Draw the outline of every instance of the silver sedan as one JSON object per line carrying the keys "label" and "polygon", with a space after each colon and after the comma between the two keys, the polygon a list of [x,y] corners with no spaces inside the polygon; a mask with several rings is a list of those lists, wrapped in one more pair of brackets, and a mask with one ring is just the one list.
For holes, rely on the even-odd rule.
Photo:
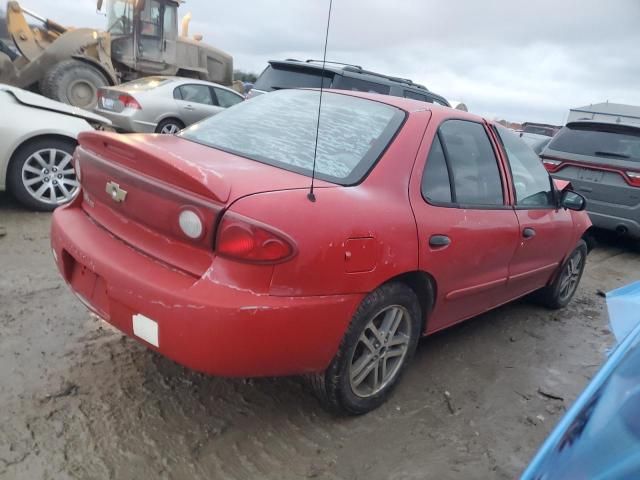
{"label": "silver sedan", "polygon": [[112,87],[101,88],[98,93],[98,102],[95,112],[111,120],[116,130],[123,132],[172,134],[192,124],[215,114],[244,100],[242,96],[233,90],[217,84],[194,79],[160,76],[152,76],[143,78]]}

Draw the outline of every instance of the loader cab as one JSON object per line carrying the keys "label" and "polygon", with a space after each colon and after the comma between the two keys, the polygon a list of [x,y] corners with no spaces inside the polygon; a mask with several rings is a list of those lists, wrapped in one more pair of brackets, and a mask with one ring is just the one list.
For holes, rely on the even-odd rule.
{"label": "loader cab", "polygon": [[[162,73],[176,64],[176,45],[178,34],[178,25],[177,14],[178,2],[171,0],[106,0],[107,31],[112,37],[112,56],[113,60],[130,68],[148,73]],[[100,7],[102,2],[97,2]]]}

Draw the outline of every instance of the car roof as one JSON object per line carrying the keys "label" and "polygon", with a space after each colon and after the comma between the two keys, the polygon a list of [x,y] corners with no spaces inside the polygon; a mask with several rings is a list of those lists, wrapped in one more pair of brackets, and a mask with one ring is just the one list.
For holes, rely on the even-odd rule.
{"label": "car roof", "polygon": [[[208,81],[186,77],[154,75],[152,76],[144,77],[121,84],[110,87],[104,87],[115,89],[126,87],[127,83],[135,82],[141,80],[141,79],[154,80],[169,82],[176,84],[197,84],[220,88],[231,92],[237,95],[242,96],[238,92],[226,86],[216,83]],[[166,84],[161,86],[167,86]]]}
{"label": "car roof", "polygon": [[[494,122],[478,115],[444,106],[433,103],[429,103],[418,100],[375,93],[357,91],[333,89],[324,89],[324,92],[328,92],[366,99],[390,105],[405,111],[410,114],[425,111],[430,111],[434,116],[441,117],[447,117],[478,122],[487,122],[493,126]],[[317,91],[320,89],[302,89],[305,90],[313,90]]]}
{"label": "car roof", "polygon": [[439,97],[441,96],[432,93],[425,85],[418,84],[409,79],[400,77],[391,76],[368,70],[358,65],[327,61],[317,60],[311,59],[304,61],[293,59],[285,60],[271,60],[267,63],[271,65],[286,66],[309,69],[329,71],[335,73],[368,77],[368,80],[380,83],[389,84],[400,85],[405,88],[412,89],[417,91],[428,92]]}

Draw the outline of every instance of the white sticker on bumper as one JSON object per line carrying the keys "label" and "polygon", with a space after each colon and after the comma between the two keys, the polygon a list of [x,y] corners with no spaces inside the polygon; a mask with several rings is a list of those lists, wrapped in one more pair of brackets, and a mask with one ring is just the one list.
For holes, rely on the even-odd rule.
{"label": "white sticker on bumper", "polygon": [[158,323],[141,314],[133,315],[133,333],[138,337],[144,340],[148,343],[156,347],[159,347],[158,332]]}

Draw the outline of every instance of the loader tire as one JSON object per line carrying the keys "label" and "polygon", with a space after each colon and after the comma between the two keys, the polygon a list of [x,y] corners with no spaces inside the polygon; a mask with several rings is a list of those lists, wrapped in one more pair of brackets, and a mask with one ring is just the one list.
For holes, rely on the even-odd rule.
{"label": "loader tire", "polygon": [[0,41],[0,53],[3,53],[8,56],[12,62],[19,56],[11,49],[1,40]]}
{"label": "loader tire", "polygon": [[75,59],[69,59],[54,65],[45,75],[40,83],[40,90],[43,95],[52,99],[74,106],[90,110],[96,107],[98,88],[110,85],[103,73],[91,65]]}

